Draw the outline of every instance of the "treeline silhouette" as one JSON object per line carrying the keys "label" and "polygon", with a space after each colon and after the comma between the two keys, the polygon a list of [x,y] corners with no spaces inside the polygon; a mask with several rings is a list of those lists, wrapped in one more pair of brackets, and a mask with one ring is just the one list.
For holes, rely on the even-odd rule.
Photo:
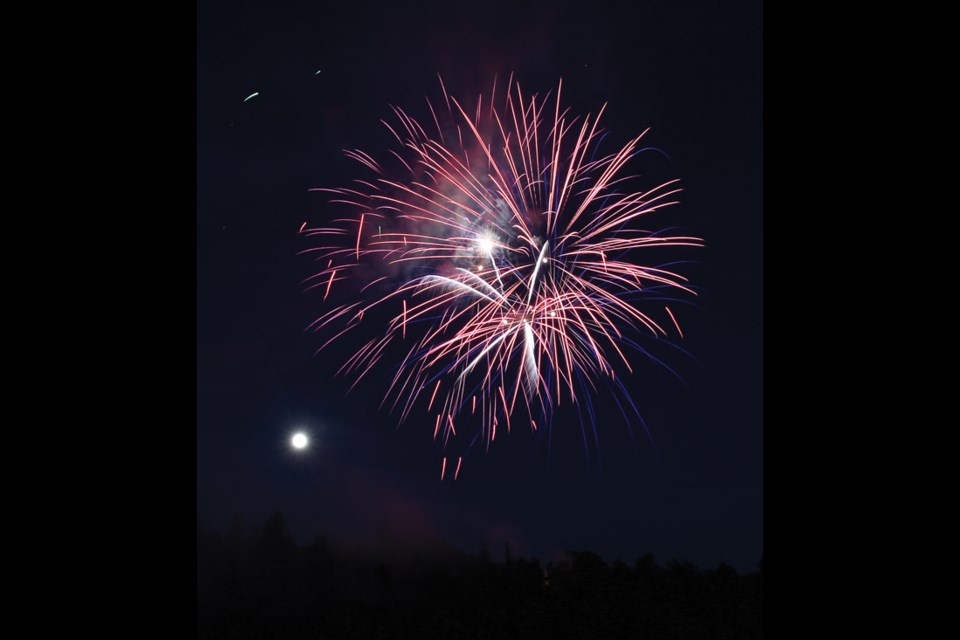
{"label": "treeline silhouette", "polygon": [[237,521],[224,535],[198,523],[197,623],[199,639],[235,638],[334,639],[349,638],[548,639],[749,639],[762,637],[763,568],[743,576],[726,564],[705,571],[688,562],[672,561],[661,567],[649,553],[629,565],[619,560],[609,565],[600,556],[586,551],[569,552],[564,561],[542,566],[537,559],[514,558],[506,544],[503,561],[494,561],[485,547],[473,555],[437,543],[419,549],[397,544],[384,527],[374,548],[360,551],[334,545],[322,536],[299,548],[294,542],[281,514],[274,514],[259,532],[250,533]]}

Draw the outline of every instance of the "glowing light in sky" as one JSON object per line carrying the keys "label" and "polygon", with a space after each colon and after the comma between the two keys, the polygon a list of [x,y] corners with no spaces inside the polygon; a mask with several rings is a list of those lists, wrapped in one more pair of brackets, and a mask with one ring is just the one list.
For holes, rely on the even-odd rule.
{"label": "glowing light in sky", "polygon": [[445,93],[438,109],[428,100],[430,119],[423,124],[396,107],[398,128],[385,123],[400,147],[389,166],[354,148],[345,151],[370,173],[342,189],[317,188],[351,211],[300,230],[316,243],[307,250],[320,266],[303,284],[323,288],[325,301],[337,282],[339,304],[323,312],[309,328],[330,333],[320,350],[353,330],[371,336],[338,370],[358,382],[380,362],[394,371],[381,405],[400,411],[400,421],[433,413],[434,436],[445,448],[461,429],[469,434],[460,449],[493,442],[499,426],[509,434],[512,424],[549,425],[556,410],[580,413],[584,445],[590,429],[598,442],[592,397],[605,380],[625,419],[632,413],[644,423],[622,380],[634,373],[636,353],[670,370],[644,346],[683,337],[678,318],[666,304],[678,305],[697,293],[677,268],[683,266],[673,251],[704,246],[701,238],[655,227],[663,209],[677,204],[678,180],[647,184],[625,167],[649,148],[643,145],[645,131],[609,151],[601,151],[600,114],[580,116],[561,105],[561,87],[545,96],[525,94],[511,77],[505,91],[468,105]]}
{"label": "glowing light in sky", "polygon": [[305,434],[301,432],[297,432],[292,436],[290,441],[293,448],[297,450],[303,450],[308,446],[309,442],[308,438]]}

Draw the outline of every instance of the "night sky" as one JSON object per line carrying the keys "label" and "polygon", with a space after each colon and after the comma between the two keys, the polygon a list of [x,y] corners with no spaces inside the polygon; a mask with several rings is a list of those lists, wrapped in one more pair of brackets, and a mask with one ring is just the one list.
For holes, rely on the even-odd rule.
{"label": "night sky", "polygon": [[[362,548],[384,533],[419,546],[445,541],[472,553],[485,543],[497,557],[508,540],[514,553],[555,561],[566,550],[586,550],[629,562],[650,551],[662,562],[678,557],[711,568],[724,561],[743,571],[754,570],[763,552],[763,406],[762,32],[760,2],[659,1],[639,2],[424,3],[267,1],[217,2],[198,2],[197,43],[197,513],[202,523],[223,530],[238,515],[257,528],[275,511],[283,512],[299,544],[321,534]],[[311,187],[343,187],[362,172],[341,150],[355,147],[379,156],[390,146],[391,103],[426,121],[425,97],[442,102],[437,72],[451,93],[472,100],[513,71],[526,92],[547,93],[563,78],[563,102],[579,113],[594,112],[609,102],[603,123],[613,141],[621,144],[650,126],[647,141],[669,154],[645,167],[658,176],[682,178],[681,202],[658,219],[706,240],[706,247],[684,255],[697,262],[683,268],[701,294],[678,312],[686,340],[668,361],[684,381],[641,361],[628,385],[653,437],[653,444],[635,423],[635,443],[617,412],[600,395],[597,419],[601,447],[585,452],[578,421],[560,412],[551,449],[520,428],[489,451],[471,450],[459,481],[440,483],[441,448],[432,441],[432,416],[414,417],[397,429],[397,415],[378,409],[388,371],[347,392],[350,382],[334,375],[348,353],[346,345],[313,356],[323,336],[303,331],[323,309],[320,294],[303,292],[301,282],[315,267],[300,251],[311,246],[297,231],[344,213]],[[292,452],[288,437],[301,428],[314,439],[307,452]]]}

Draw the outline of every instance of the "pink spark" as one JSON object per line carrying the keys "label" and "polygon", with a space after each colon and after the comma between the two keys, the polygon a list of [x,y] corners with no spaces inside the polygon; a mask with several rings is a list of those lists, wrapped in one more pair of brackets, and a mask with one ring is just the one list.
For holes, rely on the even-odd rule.
{"label": "pink spark", "polygon": [[334,280],[334,276],[336,275],[336,270],[333,270],[330,275],[329,281],[328,281],[323,300],[326,300],[329,294],[331,286]]}
{"label": "pink spark", "polygon": [[363,227],[365,214],[361,214],[357,235],[356,252],[356,256],[358,263],[360,259],[360,246],[362,229]]}
{"label": "pink spark", "polygon": [[667,312],[670,316],[679,333],[681,338],[683,338],[683,333],[681,329],[672,312],[669,307],[665,307],[665,308]]}

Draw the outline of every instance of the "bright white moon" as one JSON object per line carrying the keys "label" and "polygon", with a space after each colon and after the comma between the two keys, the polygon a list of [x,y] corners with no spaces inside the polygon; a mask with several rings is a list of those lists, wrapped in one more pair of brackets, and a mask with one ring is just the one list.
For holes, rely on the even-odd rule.
{"label": "bright white moon", "polygon": [[291,443],[294,448],[298,450],[301,450],[306,448],[308,444],[308,438],[304,433],[300,432],[293,435],[291,439]]}

